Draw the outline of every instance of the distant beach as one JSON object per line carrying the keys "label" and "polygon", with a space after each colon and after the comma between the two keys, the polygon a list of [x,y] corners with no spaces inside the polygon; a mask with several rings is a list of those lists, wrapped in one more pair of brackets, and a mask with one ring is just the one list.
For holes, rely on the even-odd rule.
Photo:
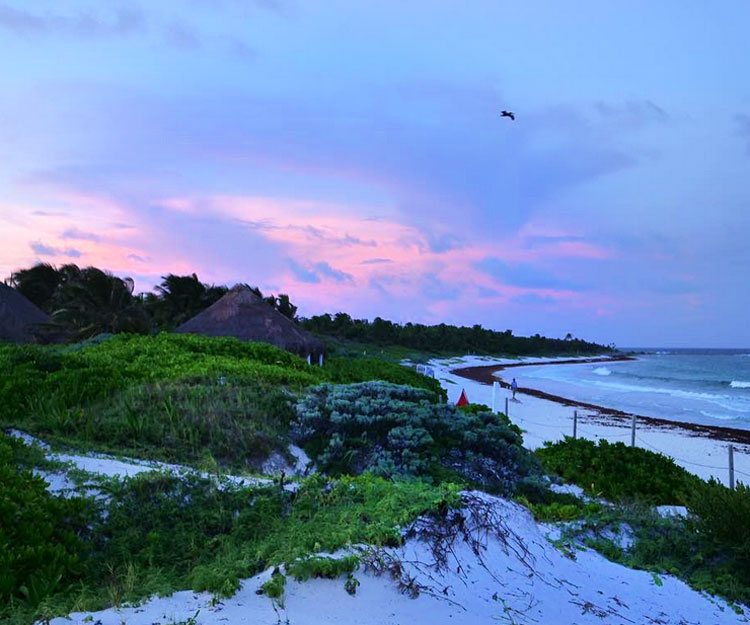
{"label": "distant beach", "polygon": [[[570,358],[545,359],[533,358],[514,360],[475,356],[432,361],[436,376],[448,391],[449,401],[456,401],[462,389],[466,390],[469,400],[473,403],[492,404],[493,382],[498,381],[503,389],[496,399],[496,407],[504,412],[507,397],[509,417],[524,430],[524,445],[532,449],[542,446],[545,441],[556,441],[573,434],[573,412],[578,412],[578,436],[594,440],[602,439],[630,444],[632,413],[610,407],[573,399],[531,387],[523,379],[515,401],[510,398],[509,387],[510,376],[497,377],[502,370],[531,367],[570,366],[588,364],[612,364],[631,361],[632,357]],[[728,484],[728,445],[733,444],[736,481],[750,482],[750,430],[719,425],[685,422],[636,413],[637,422],[636,445],[671,456],[677,463],[693,473],[705,479],[713,477]]]}

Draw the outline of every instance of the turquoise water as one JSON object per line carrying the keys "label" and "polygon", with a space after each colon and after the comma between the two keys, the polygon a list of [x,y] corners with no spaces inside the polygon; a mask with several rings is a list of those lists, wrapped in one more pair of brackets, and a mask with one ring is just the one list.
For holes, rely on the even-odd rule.
{"label": "turquoise water", "polygon": [[690,422],[750,429],[750,350],[656,350],[652,353],[637,356],[637,360],[613,363],[528,367],[505,371],[503,378],[516,377],[520,386],[535,388],[572,399],[639,414]]}

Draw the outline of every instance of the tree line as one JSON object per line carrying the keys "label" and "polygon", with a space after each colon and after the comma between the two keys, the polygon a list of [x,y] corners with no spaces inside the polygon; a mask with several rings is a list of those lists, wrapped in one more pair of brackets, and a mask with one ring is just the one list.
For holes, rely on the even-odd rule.
{"label": "tree line", "polygon": [[[172,330],[209,307],[228,292],[228,286],[202,283],[196,274],[164,276],[153,292],[134,294],[134,281],[127,277],[122,278],[95,267],[81,268],[74,264],[66,264],[59,267],[40,262],[32,267],[14,272],[7,283],[52,317],[53,324],[63,330],[71,340],[81,340],[103,333],[131,332],[145,334]],[[578,339],[569,334],[563,339],[548,338],[537,334],[530,337],[515,337],[510,329],[502,332],[487,329],[479,325],[460,327],[444,324],[430,326],[412,323],[400,324],[377,317],[372,321],[354,318],[343,312],[298,319],[297,308],[286,294],[264,296],[259,288],[245,285],[281,314],[320,336],[386,346],[400,346],[418,350],[447,353],[526,354],[587,354],[613,351],[614,345],[606,346]]]}
{"label": "tree line", "polygon": [[528,337],[514,336],[511,330],[497,331],[484,328],[478,324],[470,327],[442,324],[430,326],[412,323],[400,324],[377,317],[371,322],[366,319],[354,319],[344,312],[333,315],[326,314],[300,320],[303,327],[316,334],[383,346],[401,346],[424,351],[452,353],[505,354],[521,355],[540,354],[591,354],[614,351],[614,345],[607,346],[574,338],[569,332],[564,339],[547,338],[538,334]]}
{"label": "tree line", "polygon": [[[42,310],[51,316],[53,324],[65,330],[72,339],[80,340],[102,333],[147,333],[172,330],[209,307],[229,291],[227,286],[210,285],[200,281],[195,273],[182,276],[171,274],[164,276],[153,292],[134,294],[134,281],[129,277],[122,278],[95,267],[81,268],[74,264],[68,264],[57,267],[43,262],[29,268],[14,272],[7,282]],[[297,310],[286,294],[264,296],[259,288],[245,285],[282,314],[291,319],[295,319]]]}

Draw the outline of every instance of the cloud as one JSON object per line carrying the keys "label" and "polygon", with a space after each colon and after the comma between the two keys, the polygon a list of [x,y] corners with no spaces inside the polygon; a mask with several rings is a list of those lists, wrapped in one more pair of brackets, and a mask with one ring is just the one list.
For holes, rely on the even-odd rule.
{"label": "cloud", "polygon": [[94,233],[82,231],[74,227],[66,230],[60,235],[60,238],[65,240],[66,239],[83,240],[85,241],[96,242],[100,241],[100,237]]}
{"label": "cloud", "polygon": [[60,211],[52,211],[36,210],[31,212],[31,215],[35,216],[46,217],[59,217],[66,216],[67,213]]}
{"label": "cloud", "polygon": [[648,99],[644,100],[631,101],[615,104],[603,102],[597,102],[594,106],[595,110],[603,117],[626,126],[641,126],[652,123],[664,123],[670,119],[670,117],[665,110]]}
{"label": "cloud", "polygon": [[61,256],[73,258],[78,258],[82,256],[82,252],[73,248],[62,249],[46,245],[38,241],[36,242],[31,242],[30,246],[33,252],[39,256],[54,257]]}
{"label": "cloud", "polygon": [[547,306],[556,302],[556,298],[548,295],[541,295],[534,293],[524,293],[511,298],[512,302],[520,304],[536,306]]}
{"label": "cloud", "polygon": [[750,156],[750,115],[744,114],[738,114],[733,117],[737,126],[736,133],[739,136],[743,138],[747,141],[747,152]]}
{"label": "cloud", "polygon": [[313,283],[320,283],[321,279],[317,272],[305,268],[294,261],[290,259],[289,264],[294,275],[300,282]]}
{"label": "cloud", "polygon": [[139,263],[145,263],[150,261],[150,257],[146,256],[143,256],[131,253],[126,256],[127,259],[132,260]]}
{"label": "cloud", "polygon": [[333,268],[326,262],[319,262],[315,264],[315,268],[319,273],[321,275],[329,277],[339,283],[353,283],[353,276],[347,273]]}
{"label": "cloud", "polygon": [[367,265],[382,264],[393,263],[393,261],[389,259],[383,258],[373,258],[371,259],[364,260],[359,264]]}
{"label": "cloud", "polygon": [[295,277],[301,282],[310,283],[319,283],[323,281],[323,278],[329,278],[337,283],[344,284],[342,283],[351,284],[354,280],[352,275],[334,268],[328,263],[324,261],[314,263],[311,267],[307,268],[290,259],[289,264]]}
{"label": "cloud", "polygon": [[138,10],[130,8],[118,8],[113,15],[106,18],[89,12],[81,12],[75,15],[67,15],[52,13],[37,13],[15,8],[4,3],[0,3],[0,27],[17,34],[25,35],[60,34],[71,36],[89,37],[124,36],[142,30],[145,25],[144,15]]}
{"label": "cloud", "polygon": [[440,279],[435,273],[425,272],[419,278],[417,282],[421,294],[430,301],[441,300],[455,300],[459,298],[462,292],[461,284],[450,283]]}
{"label": "cloud", "polygon": [[201,41],[199,36],[194,29],[180,22],[173,22],[166,27],[165,34],[165,39],[167,43],[177,48],[185,50],[195,50],[201,47]]}
{"label": "cloud", "polygon": [[527,263],[509,263],[497,257],[485,257],[476,263],[476,267],[481,271],[489,275],[504,284],[523,288],[540,289],[562,289],[579,290],[581,287],[567,280],[558,278],[549,270]]}

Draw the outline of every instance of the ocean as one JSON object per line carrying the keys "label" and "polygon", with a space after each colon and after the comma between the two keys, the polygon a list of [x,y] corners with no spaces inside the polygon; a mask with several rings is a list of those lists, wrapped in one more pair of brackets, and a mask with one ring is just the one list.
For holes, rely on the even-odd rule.
{"label": "ocean", "polygon": [[516,377],[520,386],[534,388],[571,399],[638,414],[688,422],[750,429],[750,350],[660,349],[637,355],[634,361],[588,364],[532,366],[504,371],[502,377],[509,380],[512,376]]}

